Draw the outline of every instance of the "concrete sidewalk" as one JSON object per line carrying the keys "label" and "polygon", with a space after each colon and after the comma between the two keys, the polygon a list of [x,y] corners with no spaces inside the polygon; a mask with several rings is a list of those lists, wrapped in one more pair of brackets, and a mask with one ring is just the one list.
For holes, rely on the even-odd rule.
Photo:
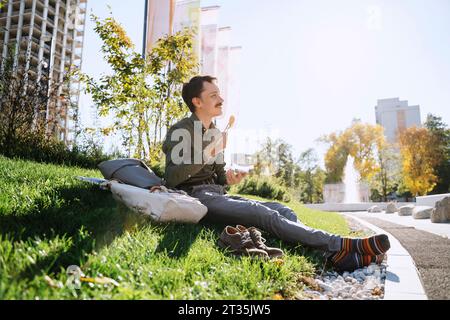
{"label": "concrete sidewalk", "polygon": [[391,246],[387,253],[387,262],[384,300],[427,300],[427,297],[419,275],[413,260],[411,256],[408,252],[394,236],[388,232],[365,220],[360,218],[358,214],[347,212],[349,213],[340,213],[354,220],[360,224],[372,230],[377,233],[383,233],[387,234],[390,240]]}
{"label": "concrete sidewalk", "polygon": [[[441,236],[436,233],[432,233],[416,229],[415,227],[403,224],[395,224],[384,219],[374,218],[380,215],[368,215],[364,213],[352,213],[347,215],[360,221],[378,228],[377,233],[385,232],[390,238],[393,248],[388,251],[388,264],[391,272],[396,274],[399,278],[397,284],[402,288],[397,288],[391,283],[392,279],[386,282],[386,293],[388,298],[392,289],[399,294],[404,294],[403,298],[398,295],[393,298],[397,299],[413,299],[420,291],[419,285],[415,278],[419,277],[422,287],[425,291],[428,298],[433,300],[442,299],[446,300],[450,299],[450,240]],[[397,250],[399,244],[403,249]],[[414,277],[412,270],[416,269]],[[412,287],[408,288],[411,283]]]}
{"label": "concrete sidewalk", "polygon": [[414,227],[416,229],[426,231],[443,237],[450,238],[450,223],[433,223],[428,219],[415,219],[411,216],[400,216],[396,213],[391,214],[387,214],[383,212],[375,213],[369,213],[366,211],[361,212],[355,212],[357,215],[357,217],[364,218],[375,218],[387,221],[388,222],[410,227]]}

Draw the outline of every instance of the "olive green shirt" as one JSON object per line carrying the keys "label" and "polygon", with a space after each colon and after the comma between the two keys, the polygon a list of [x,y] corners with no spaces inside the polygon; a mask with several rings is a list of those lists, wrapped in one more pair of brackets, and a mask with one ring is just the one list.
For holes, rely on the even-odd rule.
{"label": "olive green shirt", "polygon": [[[213,184],[226,185],[225,163],[223,160],[223,154],[219,155],[212,164],[206,163],[203,158],[203,153],[205,149],[212,141],[204,141],[203,137],[208,131],[202,124],[196,115],[192,113],[191,117],[181,120],[170,128],[166,136],[162,149],[166,156],[165,178],[167,187],[189,191],[190,187],[203,184]],[[186,141],[186,146],[190,147],[190,158],[188,154],[184,155],[180,144],[185,137],[180,137],[180,131],[173,133],[178,129],[186,129],[185,133],[190,135],[190,139]],[[174,148],[178,148],[173,152],[181,157],[184,157],[181,163],[176,163],[172,157],[172,152]],[[194,139],[200,139],[201,143],[201,150],[195,150],[194,145]],[[194,129],[197,120],[197,128],[202,128],[201,133],[194,137]],[[216,128],[212,122],[209,129]],[[195,164],[194,160],[197,160],[197,164]],[[189,150],[187,147],[184,150]]]}

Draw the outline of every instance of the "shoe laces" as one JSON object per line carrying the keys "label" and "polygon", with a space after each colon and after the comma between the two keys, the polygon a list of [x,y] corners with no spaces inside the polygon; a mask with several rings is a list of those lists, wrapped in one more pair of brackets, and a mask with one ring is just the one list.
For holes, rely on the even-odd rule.
{"label": "shoe laces", "polygon": [[245,233],[241,233],[241,244],[240,242],[241,247],[246,248],[250,248],[254,246],[253,241],[248,232],[243,232]]}
{"label": "shoe laces", "polygon": [[267,241],[265,240],[267,239],[263,238],[261,233],[258,229],[254,228],[250,228],[249,230],[251,237],[254,241],[255,242],[260,242],[264,244]]}

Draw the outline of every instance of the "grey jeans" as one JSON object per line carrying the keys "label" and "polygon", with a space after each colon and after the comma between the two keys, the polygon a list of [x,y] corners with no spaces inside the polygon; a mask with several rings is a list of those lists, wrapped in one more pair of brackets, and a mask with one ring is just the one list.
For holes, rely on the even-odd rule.
{"label": "grey jeans", "polygon": [[252,226],[268,232],[282,240],[293,243],[298,243],[322,250],[331,252],[341,250],[341,237],[321,230],[310,228],[299,221],[294,211],[288,207],[276,202],[263,202],[247,199],[237,196],[227,195],[221,185],[209,184],[211,185],[204,185],[194,186],[189,194],[197,199],[208,208],[208,212],[203,221],[214,223],[220,223],[234,226],[238,224],[248,227]]}

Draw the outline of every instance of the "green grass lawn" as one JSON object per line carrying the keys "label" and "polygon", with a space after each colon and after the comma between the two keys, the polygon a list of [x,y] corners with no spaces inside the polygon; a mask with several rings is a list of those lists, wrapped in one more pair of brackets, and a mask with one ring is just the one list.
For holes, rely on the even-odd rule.
{"label": "green grass lawn", "polygon": [[[281,247],[287,253],[283,263],[245,258],[236,258],[219,249],[216,242],[223,226],[204,225],[157,224],[142,218],[116,204],[110,193],[75,179],[77,175],[102,177],[99,171],[7,159],[0,156],[0,299],[247,299],[300,298],[303,286],[298,278],[302,276],[312,276],[322,265],[321,253],[299,245],[295,246],[284,243],[265,234],[270,245]],[[350,231],[344,219],[337,214],[310,210],[298,203],[292,202],[286,204],[294,209],[304,224],[338,234],[349,235]],[[120,285],[84,283],[78,288],[70,286],[65,270],[70,265],[79,265],[87,277],[108,277],[117,281]]]}

